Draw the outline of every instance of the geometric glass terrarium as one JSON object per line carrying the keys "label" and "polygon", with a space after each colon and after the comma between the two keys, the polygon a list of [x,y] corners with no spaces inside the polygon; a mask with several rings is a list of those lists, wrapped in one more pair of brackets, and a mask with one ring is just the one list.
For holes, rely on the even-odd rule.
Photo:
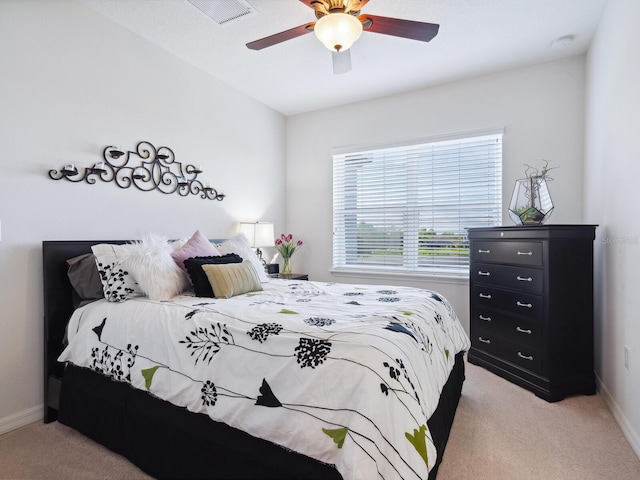
{"label": "geometric glass terrarium", "polygon": [[538,225],[544,223],[550,216],[554,208],[548,188],[547,183],[547,179],[552,180],[548,175],[548,163],[547,161],[541,172],[527,165],[527,178],[517,180],[514,189],[509,207],[508,213],[512,221],[519,225]]}

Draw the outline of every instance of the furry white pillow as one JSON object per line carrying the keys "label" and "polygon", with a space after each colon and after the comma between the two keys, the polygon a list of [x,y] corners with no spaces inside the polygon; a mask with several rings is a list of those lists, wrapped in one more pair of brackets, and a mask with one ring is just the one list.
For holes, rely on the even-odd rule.
{"label": "furry white pillow", "polygon": [[249,241],[245,234],[240,232],[222,243],[215,246],[221,255],[232,253],[239,255],[245,261],[250,261],[255,268],[261,282],[268,282],[269,278],[265,270],[264,266],[250,246]]}
{"label": "furry white pillow", "polygon": [[171,255],[176,245],[170,244],[166,238],[153,234],[147,234],[140,242],[132,243],[129,249],[122,255],[122,262],[131,272],[143,292],[152,300],[163,301],[168,300],[185,290],[190,284],[189,278],[176,264]]}

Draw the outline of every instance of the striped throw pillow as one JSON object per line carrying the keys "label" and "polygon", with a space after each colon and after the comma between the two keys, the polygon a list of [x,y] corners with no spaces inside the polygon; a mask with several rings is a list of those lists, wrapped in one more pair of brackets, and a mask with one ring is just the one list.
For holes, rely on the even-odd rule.
{"label": "striped throw pillow", "polygon": [[238,295],[263,289],[255,267],[248,260],[241,263],[225,264],[209,264],[201,265],[211,285],[215,298],[229,298]]}

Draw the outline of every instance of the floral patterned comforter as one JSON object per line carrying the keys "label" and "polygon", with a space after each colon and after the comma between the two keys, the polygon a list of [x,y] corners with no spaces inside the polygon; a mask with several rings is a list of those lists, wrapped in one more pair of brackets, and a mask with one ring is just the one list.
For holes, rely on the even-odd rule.
{"label": "floral patterned comforter", "polygon": [[416,288],[273,280],[263,285],[264,290],[226,299],[213,299],[182,295],[164,303],[136,297],[123,303],[95,302],[77,310],[69,323],[69,344],[58,360],[89,368],[179,405],[336,467],[345,479],[426,479],[437,455],[426,423],[437,406],[440,394],[454,363],[454,355],[469,348],[470,342],[449,303],[440,294]]}

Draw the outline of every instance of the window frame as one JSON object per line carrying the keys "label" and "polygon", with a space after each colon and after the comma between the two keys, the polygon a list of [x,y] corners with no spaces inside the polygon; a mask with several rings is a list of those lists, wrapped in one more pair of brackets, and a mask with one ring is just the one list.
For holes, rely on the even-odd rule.
{"label": "window frame", "polygon": [[[455,283],[462,279],[467,279],[469,261],[466,228],[480,226],[494,226],[502,224],[502,204],[503,200],[502,183],[504,128],[493,128],[424,138],[392,144],[361,146],[333,149],[332,154],[333,165],[332,180],[333,193],[332,216],[333,229],[332,244],[332,264],[331,273],[339,275],[362,276],[377,276],[391,278],[414,277],[423,277],[447,279]],[[480,142],[483,137],[494,137],[498,144],[497,153],[486,155],[483,166],[492,168],[493,175],[487,187],[487,198],[492,197],[494,201],[487,206],[488,220],[480,222],[469,222],[462,227],[464,208],[457,211],[458,227],[464,231],[451,232],[456,239],[462,234],[467,255],[450,255],[458,263],[458,267],[444,268],[435,261],[433,266],[420,265],[420,241],[422,227],[418,227],[409,232],[413,238],[405,239],[407,230],[401,228],[402,260],[399,265],[368,265],[347,260],[347,227],[340,229],[340,223],[344,224],[344,218],[351,212],[352,217],[358,215],[358,208],[350,210],[336,205],[340,202],[345,203],[345,174],[337,180],[337,162],[346,162],[347,157],[372,155],[382,153],[404,149],[405,153],[417,148],[421,149],[430,148],[435,144],[440,146],[473,141]],[[357,241],[351,244],[351,250],[363,244]],[[457,170],[463,165],[458,154]],[[414,257],[412,263],[407,264],[407,257]],[[356,218],[356,233],[361,222]],[[408,245],[412,245],[411,254],[406,251]],[[435,163],[434,154],[429,161]],[[456,185],[460,185],[460,172]],[[408,174],[406,182],[411,180]],[[480,181],[473,185],[482,185]],[[435,209],[429,213],[434,215]],[[418,208],[420,214],[424,212]]]}

